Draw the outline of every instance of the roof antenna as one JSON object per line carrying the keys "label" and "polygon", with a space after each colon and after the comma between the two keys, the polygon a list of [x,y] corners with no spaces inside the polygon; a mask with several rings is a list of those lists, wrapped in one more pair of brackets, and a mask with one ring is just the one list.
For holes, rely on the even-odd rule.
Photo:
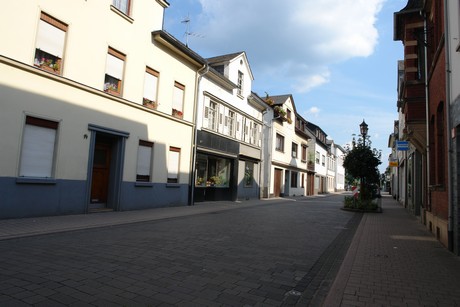
{"label": "roof antenna", "polygon": [[189,16],[189,13],[181,22],[181,23],[185,23],[186,25],[186,29],[185,34],[184,32],[186,42],[185,44],[188,48],[188,37],[192,34],[189,31],[189,27],[191,20]]}
{"label": "roof antenna", "polygon": [[190,32],[190,26],[191,20],[188,13],[188,15],[180,22],[186,24],[186,30],[184,34],[185,36],[185,44],[188,48],[188,40],[189,36],[199,37],[202,38],[203,36],[199,34],[192,32]]}

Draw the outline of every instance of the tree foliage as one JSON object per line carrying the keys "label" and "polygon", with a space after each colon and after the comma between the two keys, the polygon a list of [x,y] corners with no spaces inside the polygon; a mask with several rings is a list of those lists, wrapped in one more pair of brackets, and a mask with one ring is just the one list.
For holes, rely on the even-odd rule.
{"label": "tree foliage", "polygon": [[367,184],[379,184],[380,175],[378,167],[381,163],[380,159],[382,154],[376,149],[370,149],[371,141],[366,140],[368,144],[365,144],[363,140],[359,138],[358,144],[354,145],[351,149],[348,149],[345,157],[343,165],[349,177],[355,178],[356,179],[361,178],[365,178]]}

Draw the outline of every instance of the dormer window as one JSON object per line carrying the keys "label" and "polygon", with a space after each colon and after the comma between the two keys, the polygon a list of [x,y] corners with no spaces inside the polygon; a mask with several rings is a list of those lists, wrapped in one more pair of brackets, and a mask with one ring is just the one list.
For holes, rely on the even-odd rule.
{"label": "dormer window", "polygon": [[237,94],[239,95],[243,95],[244,83],[244,74],[240,71],[238,71],[238,80],[237,84],[238,88],[237,89]]}
{"label": "dormer window", "polygon": [[213,67],[217,72],[223,75],[224,75],[225,67],[223,64],[222,65],[218,65]]}

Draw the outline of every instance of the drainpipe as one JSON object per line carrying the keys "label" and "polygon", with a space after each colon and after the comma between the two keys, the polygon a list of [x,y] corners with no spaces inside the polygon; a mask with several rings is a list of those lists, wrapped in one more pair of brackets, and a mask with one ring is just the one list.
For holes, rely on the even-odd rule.
{"label": "drainpipe", "polygon": [[203,76],[209,72],[209,67],[207,63],[206,63],[197,71],[195,84],[194,113],[193,135],[192,138],[192,156],[190,168],[190,186],[189,201],[188,205],[193,207],[194,203],[194,197],[195,179],[196,167],[197,145],[197,139],[198,125],[197,127],[198,119],[198,105],[199,101],[201,80]]}
{"label": "drainpipe", "polygon": [[451,79],[450,56],[450,49],[449,26],[448,5],[448,1],[444,0],[444,11],[445,33],[445,50],[446,82],[446,140],[448,148],[447,171],[448,179],[448,245],[448,249],[452,252],[454,248],[453,243],[453,197],[453,183],[451,178],[452,174],[451,167],[453,166],[452,159],[453,148],[452,147],[452,138],[450,137],[451,125],[450,113],[451,93]]}
{"label": "drainpipe", "polygon": [[425,225],[426,221],[426,216],[425,214],[428,207],[431,207],[430,198],[431,192],[429,192],[430,186],[430,144],[429,127],[430,123],[429,118],[429,100],[428,77],[428,66],[427,51],[428,53],[427,44],[427,26],[426,13],[421,9],[420,13],[423,18],[424,28],[424,70],[425,86],[426,120],[426,185],[428,193],[425,194],[426,200],[426,204],[424,213],[422,217],[422,220]]}

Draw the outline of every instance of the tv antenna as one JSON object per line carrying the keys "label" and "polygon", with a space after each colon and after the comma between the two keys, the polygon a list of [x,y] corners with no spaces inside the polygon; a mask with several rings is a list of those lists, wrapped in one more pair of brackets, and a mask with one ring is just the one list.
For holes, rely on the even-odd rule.
{"label": "tv antenna", "polygon": [[188,14],[181,22],[181,23],[186,24],[186,29],[184,34],[185,38],[185,44],[188,48],[188,40],[189,36],[202,37],[204,36],[197,34],[193,32],[190,32],[190,26],[191,20]]}

